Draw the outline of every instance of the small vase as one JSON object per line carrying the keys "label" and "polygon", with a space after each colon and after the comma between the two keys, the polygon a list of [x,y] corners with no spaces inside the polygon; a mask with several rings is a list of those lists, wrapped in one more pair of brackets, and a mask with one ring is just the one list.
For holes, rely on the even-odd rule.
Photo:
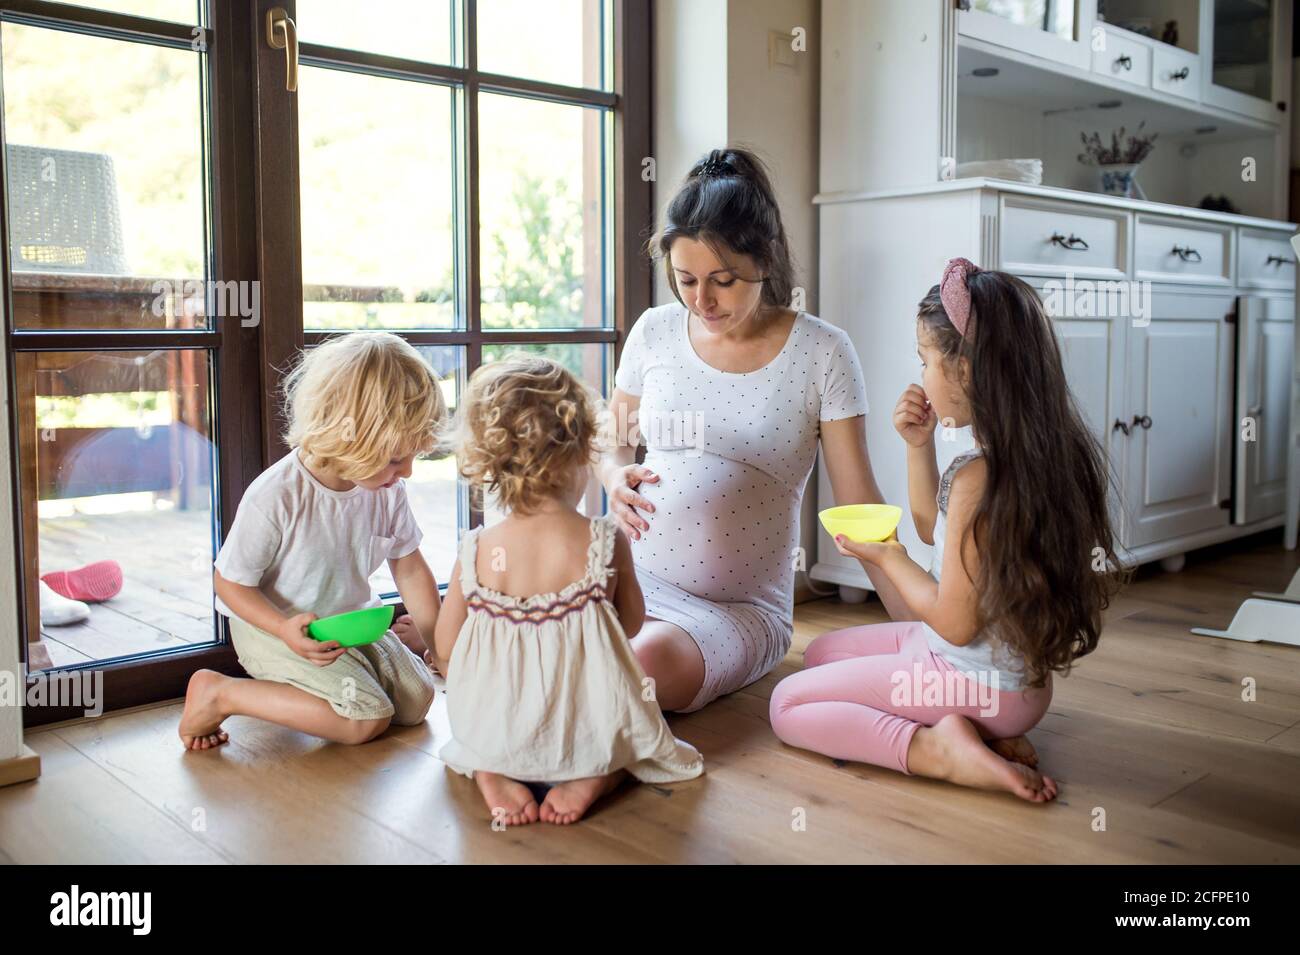
{"label": "small vase", "polygon": [[1113,164],[1099,166],[1101,189],[1102,193],[1123,198],[1138,199],[1145,200],[1145,195],[1136,179],[1136,174],[1139,164]]}

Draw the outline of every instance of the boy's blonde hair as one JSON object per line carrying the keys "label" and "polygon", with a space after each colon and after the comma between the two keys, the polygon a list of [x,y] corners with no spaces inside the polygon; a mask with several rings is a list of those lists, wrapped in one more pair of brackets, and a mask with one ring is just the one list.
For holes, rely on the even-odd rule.
{"label": "boy's blonde hair", "polygon": [[332,338],[305,353],[283,382],[287,420],[286,443],[325,463],[344,480],[366,479],[386,467],[392,459],[435,450],[437,431],[446,416],[446,405],[434,372],[409,343],[391,333],[358,331]]}
{"label": "boy's blonde hair", "polygon": [[600,451],[599,415],[600,399],[563,366],[548,358],[516,353],[480,367],[471,378],[452,431],[443,446],[457,454],[459,470],[479,496],[486,487],[504,509],[526,514],[572,487],[576,469],[594,463]]}

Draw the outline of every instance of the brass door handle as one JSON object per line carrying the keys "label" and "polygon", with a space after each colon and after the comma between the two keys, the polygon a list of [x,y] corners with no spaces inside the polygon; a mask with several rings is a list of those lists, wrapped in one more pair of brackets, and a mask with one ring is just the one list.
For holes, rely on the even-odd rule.
{"label": "brass door handle", "polygon": [[268,10],[266,17],[267,41],[270,47],[276,49],[286,49],[286,89],[290,92],[296,92],[298,85],[298,73],[299,51],[296,25],[281,6]]}

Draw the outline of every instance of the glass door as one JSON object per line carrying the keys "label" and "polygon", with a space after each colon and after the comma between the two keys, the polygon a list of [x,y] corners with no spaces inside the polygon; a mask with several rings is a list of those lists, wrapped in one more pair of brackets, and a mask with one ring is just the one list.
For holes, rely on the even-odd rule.
{"label": "glass door", "polygon": [[1212,105],[1279,123],[1286,119],[1285,102],[1289,97],[1289,90],[1285,89],[1286,63],[1289,56],[1291,5],[1272,0],[1206,0],[1202,9],[1202,33],[1207,36],[1211,62],[1203,86],[1203,101]]}
{"label": "glass door", "polygon": [[[233,120],[214,92],[216,79],[233,71],[229,57],[218,68],[213,46],[238,47],[232,18],[214,22],[195,0],[117,0],[91,5],[30,2],[0,3],[0,88],[3,92],[4,331],[10,368],[16,527],[19,539],[22,648],[29,679],[82,669],[102,678],[102,705],[121,706],[179,695],[190,672],[201,665],[234,671],[213,610],[211,564],[229,499],[227,484],[243,478],[229,461],[261,462],[240,424],[248,410],[230,387],[255,337],[259,311],[256,289],[231,247],[236,153],[215,151],[213,129]],[[48,706],[26,710],[29,723],[67,718],[81,713]]]}
{"label": "glass door", "polygon": [[[650,303],[650,267],[639,252],[651,227],[651,182],[641,176],[649,150],[649,0],[390,0],[364,5],[344,0],[106,0],[77,4],[36,0],[0,0],[0,115],[3,137],[3,294],[22,617],[20,638],[29,681],[63,673],[102,673],[105,710],[179,697],[199,666],[241,674],[212,601],[212,561],[246,486],[281,454],[280,375],[301,350],[355,329],[387,329],[408,338],[434,367],[453,408],[465,378],[479,365],[516,349],[550,354],[606,394],[626,326]],[[409,487],[431,568],[445,583],[460,531],[493,516],[471,510],[451,460],[418,461]],[[77,717],[82,711],[51,706],[25,709],[28,724]],[[372,581],[377,593],[396,597],[382,572]]]}
{"label": "glass door", "polygon": [[[601,395],[609,394],[621,331],[648,301],[648,293],[622,288],[617,255],[636,259],[650,218],[648,204],[632,215],[642,235],[630,249],[616,250],[618,196],[648,197],[648,182],[626,179],[626,137],[631,113],[620,52],[645,41],[626,26],[642,5],[599,0],[559,0],[545,4],[516,0],[391,0],[383,18],[358,17],[356,5],[336,0],[264,0],[258,12],[283,11],[297,37],[298,59],[265,37],[258,55],[260,109],[284,113],[287,123],[261,123],[263,156],[275,170],[276,193],[287,197],[279,214],[269,201],[263,216],[301,225],[295,267],[267,271],[268,293],[298,319],[295,328],[278,327],[273,351],[286,360],[330,337],[361,329],[384,329],[415,344],[441,379],[448,405],[454,409],[465,380],[478,367],[515,350],[548,355],[563,363]],[[472,507],[451,458],[418,460],[407,490],[424,533],[424,555],[440,584],[449,577],[461,531],[497,516],[489,501],[485,514]],[[382,597],[397,598],[386,567],[371,582]],[[291,228],[263,245],[288,253],[296,243]],[[594,514],[604,508],[599,488],[593,486],[587,504]],[[296,90],[288,90],[290,69],[296,71]]]}

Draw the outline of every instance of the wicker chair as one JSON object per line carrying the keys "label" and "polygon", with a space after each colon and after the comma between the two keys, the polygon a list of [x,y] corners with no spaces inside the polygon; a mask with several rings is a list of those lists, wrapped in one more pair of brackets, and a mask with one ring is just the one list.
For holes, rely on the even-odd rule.
{"label": "wicker chair", "polygon": [[129,275],[125,256],[113,159],[110,155],[21,145],[7,146],[11,264],[14,271],[31,271]]}

